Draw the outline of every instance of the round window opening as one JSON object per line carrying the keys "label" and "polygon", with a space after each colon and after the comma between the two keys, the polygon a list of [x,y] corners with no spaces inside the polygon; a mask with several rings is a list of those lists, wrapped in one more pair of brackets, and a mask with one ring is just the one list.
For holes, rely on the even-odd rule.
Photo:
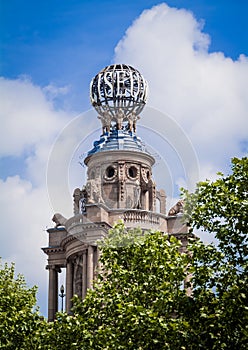
{"label": "round window opening", "polygon": [[131,166],[128,171],[130,177],[132,178],[136,178],[137,174],[137,168],[133,166]]}
{"label": "round window opening", "polygon": [[112,178],[115,174],[115,170],[114,167],[110,166],[106,169],[106,174],[108,178]]}

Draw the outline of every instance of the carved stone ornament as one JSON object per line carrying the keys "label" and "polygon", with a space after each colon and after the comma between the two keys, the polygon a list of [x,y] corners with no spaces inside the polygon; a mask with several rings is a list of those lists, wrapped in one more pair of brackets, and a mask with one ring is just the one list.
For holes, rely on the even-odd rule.
{"label": "carved stone ornament", "polygon": [[52,221],[56,224],[55,227],[61,226],[65,226],[65,224],[67,220],[66,218],[59,213],[55,213],[52,219]]}
{"label": "carved stone ornament", "polygon": [[101,184],[96,182],[94,179],[89,179],[87,182],[86,187],[88,198],[88,202],[89,204],[98,203],[103,203],[103,200],[101,194]]}
{"label": "carved stone ornament", "polygon": [[83,265],[82,261],[82,257],[80,256],[76,256],[74,262],[74,293],[80,297],[82,296],[82,265]]}
{"label": "carved stone ornament", "polygon": [[126,165],[126,174],[127,178],[131,180],[135,180],[139,178],[140,174],[140,172],[139,167],[133,164],[129,164],[131,165]]}
{"label": "carved stone ornament", "polygon": [[139,118],[141,117],[135,114],[136,113],[132,113],[127,117],[128,121],[128,130],[130,131],[134,131],[132,132],[136,133],[136,124],[137,120],[141,119]]}
{"label": "carved stone ornament", "polygon": [[150,170],[147,168],[142,167],[141,170],[141,174],[142,180],[146,183],[148,183],[149,179],[150,181],[151,174]]}
{"label": "carved stone ornament", "polygon": [[183,213],[183,200],[179,200],[169,211],[168,215],[171,216],[178,215],[176,214]]}
{"label": "carved stone ornament", "polygon": [[136,209],[141,208],[141,188],[139,184],[136,185],[138,186],[135,186],[133,190],[134,192],[133,196],[134,200],[133,209]]}
{"label": "carved stone ornament", "polygon": [[125,197],[125,195],[124,184],[126,179],[125,178],[125,164],[124,162],[120,162],[118,163],[119,175],[120,191],[120,197],[121,201],[124,201]]}
{"label": "carved stone ornament", "polygon": [[102,132],[103,134],[107,132],[109,133],[110,132],[111,124],[111,115],[106,111],[104,112],[103,113],[103,114],[98,116],[98,119],[100,119],[102,124]]}
{"label": "carved stone ornament", "polygon": [[122,124],[125,117],[124,111],[120,108],[116,114],[116,115],[114,119],[116,123],[116,126],[117,130],[121,130],[122,128]]}
{"label": "carved stone ornament", "polygon": [[115,164],[111,164],[109,165],[104,169],[103,174],[103,178],[104,180],[110,182],[108,181],[112,181],[116,178],[117,174],[117,165]]}

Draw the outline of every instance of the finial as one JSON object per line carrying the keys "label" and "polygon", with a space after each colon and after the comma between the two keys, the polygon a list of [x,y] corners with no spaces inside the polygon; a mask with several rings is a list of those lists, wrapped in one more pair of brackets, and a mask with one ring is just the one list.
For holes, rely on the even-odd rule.
{"label": "finial", "polygon": [[148,85],[146,81],[139,71],[128,65],[120,64],[115,64],[106,67],[102,70],[92,79],[90,89],[90,97],[92,106],[96,109],[98,116],[102,123],[102,128],[103,134],[109,132],[114,129],[119,130],[125,128],[130,131],[136,132],[136,123],[138,119],[140,119],[139,115],[142,111],[147,101]]}

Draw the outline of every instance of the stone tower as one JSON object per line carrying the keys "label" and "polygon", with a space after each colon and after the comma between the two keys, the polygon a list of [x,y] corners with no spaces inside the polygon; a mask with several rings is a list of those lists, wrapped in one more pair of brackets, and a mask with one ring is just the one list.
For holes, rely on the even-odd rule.
{"label": "stone tower", "polygon": [[144,229],[157,229],[177,236],[183,242],[182,249],[186,247],[187,240],[186,235],[187,227],[181,223],[182,205],[180,201],[166,214],[166,196],[163,190],[158,191],[152,176],[152,170],[155,160],[136,133],[136,124],[146,103],[148,86],[144,78],[137,70],[130,66],[122,64],[107,66],[92,79],[90,90],[91,103],[96,110],[102,125],[102,133],[98,141],[94,142],[93,149],[89,151],[84,161],[87,167],[87,182],[83,187],[74,189],[73,198],[74,215],[67,219],[60,214],[55,214],[53,218],[56,226],[47,230],[49,237],[48,247],[42,249],[48,256],[49,283],[48,294],[48,321],[53,320],[58,309],[58,274],[62,268],[66,268],[66,311],[70,313],[71,305],[71,299],[75,293],[84,299],[88,288],[92,288],[93,281],[96,276],[99,253],[96,241],[105,237],[114,223],[122,218],[127,228],[140,227]]}

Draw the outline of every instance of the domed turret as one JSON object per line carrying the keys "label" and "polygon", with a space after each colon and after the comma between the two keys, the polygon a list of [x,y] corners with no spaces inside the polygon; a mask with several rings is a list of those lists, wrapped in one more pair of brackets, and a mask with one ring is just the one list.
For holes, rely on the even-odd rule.
{"label": "domed turret", "polygon": [[124,221],[128,230],[138,226],[143,230],[150,229],[155,229],[174,234],[182,240],[182,250],[186,249],[188,233],[188,229],[181,219],[182,206],[177,203],[166,217],[166,196],[163,190],[157,191],[152,174],[152,170],[155,160],[145,147],[141,140],[136,134],[136,123],[146,103],[148,87],[147,82],[137,70],[130,66],[122,64],[115,64],[102,69],[93,79],[90,88],[91,103],[96,110],[101,121],[103,130],[99,140],[94,142],[93,149],[89,151],[84,161],[87,168],[87,182],[83,187],[74,189],[73,200],[74,215],[67,219],[57,212],[53,218],[56,227],[48,228],[49,244],[42,250],[48,255],[49,285],[48,308],[48,320],[53,322],[58,308],[58,274],[62,268],[66,268],[66,312],[71,312],[73,295],[84,298],[88,290],[93,288],[93,282],[99,271],[98,263],[100,252],[97,242],[107,236],[110,228],[120,219]]}

